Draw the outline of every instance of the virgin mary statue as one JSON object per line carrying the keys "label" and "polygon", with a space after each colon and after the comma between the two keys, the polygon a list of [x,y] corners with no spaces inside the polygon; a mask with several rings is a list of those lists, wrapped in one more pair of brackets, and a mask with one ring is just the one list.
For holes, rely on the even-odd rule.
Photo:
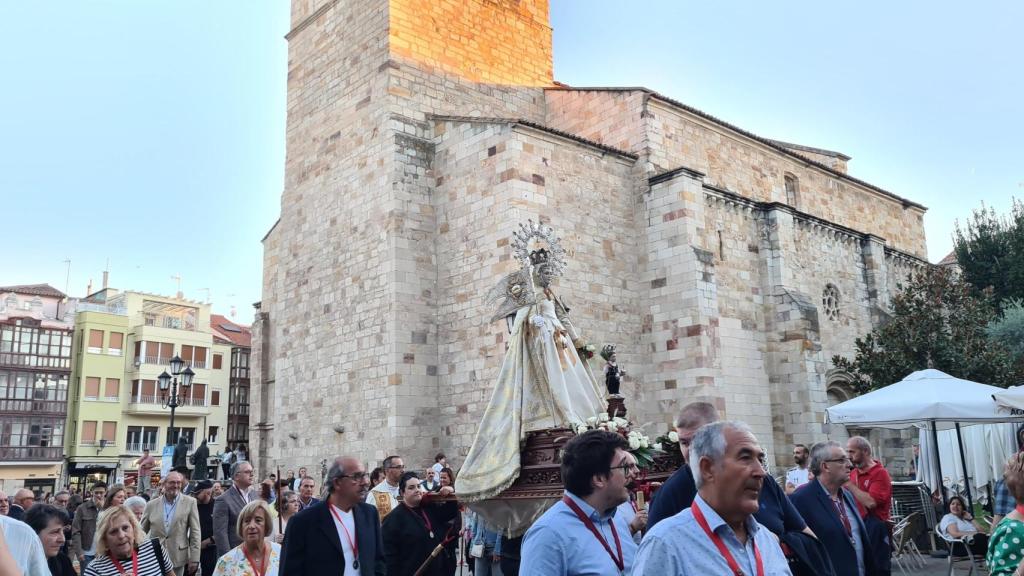
{"label": "virgin mary statue", "polygon": [[522,268],[503,278],[488,296],[488,302],[502,302],[492,321],[514,315],[508,347],[490,400],[457,481],[456,493],[495,528],[511,536],[519,535],[554,502],[550,499],[493,499],[513,484],[520,474],[520,446],[527,432],[578,424],[605,411],[601,390],[586,360],[579,356],[574,342],[578,336],[568,316],[568,310],[556,296],[550,284],[565,270],[565,253],[550,227],[530,222],[514,234],[511,245]]}

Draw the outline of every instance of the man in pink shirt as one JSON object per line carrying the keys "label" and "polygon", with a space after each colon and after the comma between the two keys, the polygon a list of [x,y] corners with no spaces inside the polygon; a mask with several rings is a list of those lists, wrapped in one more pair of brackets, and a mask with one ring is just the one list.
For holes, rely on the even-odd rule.
{"label": "man in pink shirt", "polygon": [[145,492],[150,489],[151,475],[152,468],[155,466],[155,460],[150,454],[150,450],[145,448],[143,457],[139,459],[138,464],[139,471],[138,472],[139,488],[140,492]]}

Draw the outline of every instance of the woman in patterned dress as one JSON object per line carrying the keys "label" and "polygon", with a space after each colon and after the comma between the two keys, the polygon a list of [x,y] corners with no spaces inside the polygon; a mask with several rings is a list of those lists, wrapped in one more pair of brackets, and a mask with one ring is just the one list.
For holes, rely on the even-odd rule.
{"label": "woman in patterned dress", "polygon": [[1016,502],[1015,510],[1006,515],[1000,523],[993,530],[989,541],[986,559],[991,576],[1024,576],[1024,452],[1019,452],[1008,460],[1004,472],[1004,478],[1006,485]]}
{"label": "woman in patterned dress", "polygon": [[273,520],[270,508],[264,500],[254,500],[245,506],[239,513],[236,530],[243,543],[222,556],[218,561],[212,576],[278,576],[281,549],[278,543],[268,541],[273,529]]}

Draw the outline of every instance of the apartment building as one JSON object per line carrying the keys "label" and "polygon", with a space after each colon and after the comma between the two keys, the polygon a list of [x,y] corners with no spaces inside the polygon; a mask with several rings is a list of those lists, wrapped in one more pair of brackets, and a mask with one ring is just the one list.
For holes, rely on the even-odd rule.
{"label": "apartment building", "polygon": [[250,378],[250,358],[252,337],[250,327],[238,324],[223,316],[214,314],[211,318],[211,325],[215,335],[215,341],[231,346],[227,436],[228,445],[233,447],[239,444],[248,445]]}
{"label": "apartment building", "polygon": [[39,492],[55,491],[60,474],[69,382],[71,370],[72,316],[67,310],[68,300],[64,293],[46,284],[0,287],[0,489],[7,491],[24,486]]}
{"label": "apartment building", "polygon": [[[212,456],[223,450],[226,435],[230,347],[215,342],[210,326],[210,305],[185,299],[138,292],[104,289],[83,299],[78,305],[72,355],[71,393],[66,426],[66,476],[71,484],[84,485],[96,480],[136,483],[138,461],[146,448],[159,460],[164,445],[176,443],[180,435],[186,439],[190,453],[206,438]],[[177,355],[196,373],[193,382],[188,388],[178,386],[173,430],[169,405],[174,387],[162,391],[157,378],[165,371],[170,372],[170,360]]]}

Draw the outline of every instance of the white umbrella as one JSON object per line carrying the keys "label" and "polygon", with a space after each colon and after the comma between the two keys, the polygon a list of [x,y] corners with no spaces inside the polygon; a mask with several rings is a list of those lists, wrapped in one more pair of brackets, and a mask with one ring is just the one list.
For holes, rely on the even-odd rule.
{"label": "white umbrella", "polygon": [[[841,403],[826,410],[826,423],[900,429],[927,426],[931,428],[931,442],[926,443],[934,447],[935,466],[930,468],[934,475],[930,484],[941,487],[941,469],[937,431],[956,428],[961,462],[960,469],[966,469],[963,443],[960,437],[960,423],[995,423],[1021,419],[1021,415],[1013,416],[995,400],[996,395],[1005,392],[1000,388],[953,377],[934,368],[911,373],[901,381]],[[972,499],[968,488],[968,500]]]}
{"label": "white umbrella", "polygon": [[[954,428],[956,423],[990,423],[1005,422],[1014,418],[1005,409],[1001,409],[992,396],[1005,391],[997,387],[956,378],[935,369],[928,369],[912,373],[901,381],[857,397],[827,409],[826,418],[827,423],[901,429],[933,422],[939,430]],[[1024,394],[1022,394],[1022,407],[1024,407]]]}
{"label": "white umbrella", "polygon": [[1014,386],[1003,390],[999,390],[993,394],[993,398],[1000,406],[1005,408],[1012,416],[1024,416],[1024,386]]}

